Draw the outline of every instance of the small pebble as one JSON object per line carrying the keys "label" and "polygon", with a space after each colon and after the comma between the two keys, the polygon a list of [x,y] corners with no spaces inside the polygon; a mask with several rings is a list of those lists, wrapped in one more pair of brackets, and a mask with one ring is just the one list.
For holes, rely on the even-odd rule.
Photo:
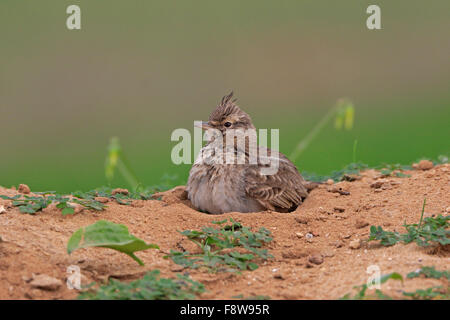
{"label": "small pebble", "polygon": [[24,184],[20,184],[18,190],[19,193],[25,194],[29,194],[31,191],[28,185]]}
{"label": "small pebble", "polygon": [[357,219],[355,223],[355,227],[359,229],[363,228],[369,225],[369,223],[367,221],[359,219]]}
{"label": "small pebble", "polygon": [[308,224],[309,220],[309,219],[302,217],[295,217],[295,221],[298,223],[303,224]]}
{"label": "small pebble", "polygon": [[337,248],[340,248],[344,245],[342,241],[339,240],[335,242],[334,243],[333,245]]}
{"label": "small pebble", "polygon": [[115,189],[110,193],[113,195],[119,194],[128,195],[129,193],[130,192],[126,189],[121,188],[117,188]]}
{"label": "small pebble", "polygon": [[312,263],[317,265],[322,264],[324,260],[323,259],[322,255],[318,254],[315,254],[311,255],[308,259],[308,261]]}
{"label": "small pebble", "polygon": [[431,161],[427,160],[421,160],[418,165],[419,169],[424,170],[428,170],[432,168],[433,168],[433,163]]}
{"label": "small pebble", "polygon": [[376,181],[371,184],[370,185],[371,188],[377,189],[382,187],[387,181],[386,179],[380,179]]}
{"label": "small pebble", "polygon": [[327,250],[323,252],[322,251],[322,256],[327,257],[333,257],[335,256],[335,252],[331,250]]}
{"label": "small pebble", "polygon": [[99,202],[102,203],[107,203],[109,200],[109,198],[105,197],[95,197],[94,200]]}
{"label": "small pebble", "polygon": [[83,212],[85,207],[82,205],[78,203],[68,202],[68,203],[74,210],[74,214],[78,214],[82,212]]}
{"label": "small pebble", "polygon": [[54,278],[44,274],[41,274],[34,277],[30,284],[33,288],[37,288],[42,290],[55,291],[59,289],[61,287],[62,283],[59,279]]}
{"label": "small pebble", "polygon": [[284,275],[280,273],[275,273],[273,277],[276,279],[284,280],[285,279]]}
{"label": "small pebble", "polygon": [[353,249],[359,249],[361,246],[361,240],[359,239],[354,239],[356,240],[352,240],[349,245],[350,248]]}

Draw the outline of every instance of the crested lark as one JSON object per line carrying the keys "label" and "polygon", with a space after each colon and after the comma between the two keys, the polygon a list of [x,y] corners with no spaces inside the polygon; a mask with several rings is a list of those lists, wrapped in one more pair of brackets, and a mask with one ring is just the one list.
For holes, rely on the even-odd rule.
{"label": "crested lark", "polygon": [[[227,212],[254,212],[268,210],[283,212],[293,211],[308,196],[307,189],[308,183],[303,179],[296,167],[287,157],[280,153],[264,147],[257,147],[251,148],[248,137],[245,138],[245,148],[240,147],[235,136],[231,147],[226,144],[226,139],[231,129],[240,130],[255,129],[248,114],[240,109],[232,98],[233,93],[222,98],[221,102],[211,114],[208,122],[203,122],[201,126],[204,130],[215,129],[216,137],[210,139],[200,152],[197,159],[191,168],[186,190],[190,201],[196,209],[213,214],[219,214]],[[262,169],[268,167],[267,161],[263,162],[264,157],[269,160],[278,157],[278,170],[273,174],[265,174]],[[240,162],[230,163],[225,161],[226,155],[230,153],[236,155],[240,153],[244,155],[245,163]],[[250,152],[256,149],[256,162],[250,162]],[[223,143],[217,144],[221,138]],[[220,156],[223,161],[218,162]],[[208,157],[202,156],[208,154]],[[223,149],[223,153],[219,152]]]}

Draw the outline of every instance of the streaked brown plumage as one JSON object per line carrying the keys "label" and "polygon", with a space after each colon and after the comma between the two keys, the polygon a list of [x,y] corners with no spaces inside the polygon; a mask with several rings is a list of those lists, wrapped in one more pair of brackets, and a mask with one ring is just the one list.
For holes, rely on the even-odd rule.
{"label": "streaked brown plumage", "polygon": [[[212,162],[208,163],[200,163],[199,157],[191,168],[186,190],[189,198],[196,209],[213,214],[219,214],[227,212],[254,212],[268,210],[287,212],[294,210],[307,196],[307,183],[302,177],[295,166],[286,156],[270,149],[258,147],[258,163],[252,164],[248,161],[249,151],[248,138],[244,150],[240,150],[245,154],[246,160],[245,164],[235,164],[214,163],[216,154],[213,150],[214,140],[208,142],[198,156],[204,151],[210,151]],[[213,128],[220,130],[224,138],[228,129],[255,129],[249,116],[237,106],[231,93],[224,97],[219,105],[211,114],[208,123],[204,122],[202,128],[207,129]],[[269,166],[260,162],[260,156],[265,151],[270,156],[279,156],[279,169],[274,175],[265,175],[261,173],[261,168]],[[225,149],[225,142],[223,148],[224,152],[238,152],[236,144],[232,150]]]}

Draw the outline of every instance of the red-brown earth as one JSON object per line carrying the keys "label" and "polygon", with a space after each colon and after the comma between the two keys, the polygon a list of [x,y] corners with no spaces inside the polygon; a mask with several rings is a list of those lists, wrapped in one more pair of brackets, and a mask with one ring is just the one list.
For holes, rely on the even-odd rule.
{"label": "red-brown earth", "polygon": [[[385,230],[405,232],[402,224],[419,222],[423,201],[427,199],[425,217],[439,214],[448,215],[450,210],[450,164],[443,164],[427,170],[405,171],[410,177],[383,177],[374,170],[362,171],[360,179],[351,182],[345,181],[333,184],[324,184],[313,190],[307,199],[296,211],[289,213],[264,212],[252,213],[229,213],[219,216],[205,214],[191,208],[187,200],[180,200],[170,191],[160,200],[135,200],[129,207],[110,200],[105,211],[84,210],[76,214],[63,216],[60,210],[51,206],[33,215],[22,213],[7,200],[0,200],[0,299],[75,299],[79,292],[66,288],[67,266],[76,265],[81,269],[83,284],[114,278],[126,281],[137,279],[150,270],[159,269],[163,277],[174,277],[182,269],[170,260],[162,258],[172,249],[190,249],[191,243],[176,230],[199,229],[205,226],[215,226],[210,222],[231,217],[254,230],[264,227],[273,233],[273,241],[266,246],[275,258],[261,263],[257,270],[238,273],[210,273],[204,270],[188,270],[192,278],[205,284],[206,292],[200,295],[199,299],[229,299],[240,294],[244,297],[262,295],[275,299],[337,299],[350,292],[354,293],[353,286],[366,283],[368,276],[365,269],[376,264],[382,273],[399,272],[402,276],[423,266],[434,266],[439,270],[448,270],[450,256],[448,251],[420,247],[414,243],[384,247],[375,242],[367,242],[370,225],[381,225]],[[128,226],[130,233],[150,243],[159,244],[160,250],[151,249],[135,253],[146,265],[141,266],[124,254],[105,248],[80,249],[69,255],[66,249],[67,242],[73,232],[99,220],[108,220]],[[416,278],[401,282],[391,280],[382,286],[382,291],[395,298],[402,298],[402,291],[412,291],[442,284],[443,280]],[[61,285],[45,290],[33,286],[33,280],[42,275],[60,280]],[[12,196],[19,192],[15,189],[0,188],[0,194]],[[335,191],[340,189],[350,193],[345,195]]]}

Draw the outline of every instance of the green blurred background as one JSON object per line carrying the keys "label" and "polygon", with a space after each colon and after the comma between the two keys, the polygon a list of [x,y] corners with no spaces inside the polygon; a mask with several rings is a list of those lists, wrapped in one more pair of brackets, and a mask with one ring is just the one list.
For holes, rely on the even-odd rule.
{"label": "green blurred background", "polygon": [[[290,154],[297,144],[341,97],[351,98],[356,108],[355,123],[352,131],[336,131],[330,123],[296,162],[300,170],[324,174],[352,162],[354,140],[358,139],[357,160],[373,165],[384,163],[410,163],[420,157],[435,158],[450,151],[450,0],[414,1],[312,1],[235,0],[223,1],[132,1],[1,0],[0,6],[0,129],[2,134],[0,153],[0,185],[9,186],[27,182],[33,190],[56,190],[62,192],[91,189],[105,184],[104,163],[110,137],[117,136],[135,174],[144,185],[158,184],[165,174],[177,176],[173,183],[185,184],[190,165],[172,165],[169,152],[176,143],[169,140],[174,128],[186,128],[193,132],[193,121],[206,119],[223,95],[233,89],[241,107],[251,115],[255,125],[260,128],[280,128],[280,151]],[[71,4],[79,4],[82,11],[82,29],[71,31],[66,28],[66,7]],[[382,30],[369,31],[365,24],[369,3],[381,6]],[[118,176],[113,185],[127,185]]]}

